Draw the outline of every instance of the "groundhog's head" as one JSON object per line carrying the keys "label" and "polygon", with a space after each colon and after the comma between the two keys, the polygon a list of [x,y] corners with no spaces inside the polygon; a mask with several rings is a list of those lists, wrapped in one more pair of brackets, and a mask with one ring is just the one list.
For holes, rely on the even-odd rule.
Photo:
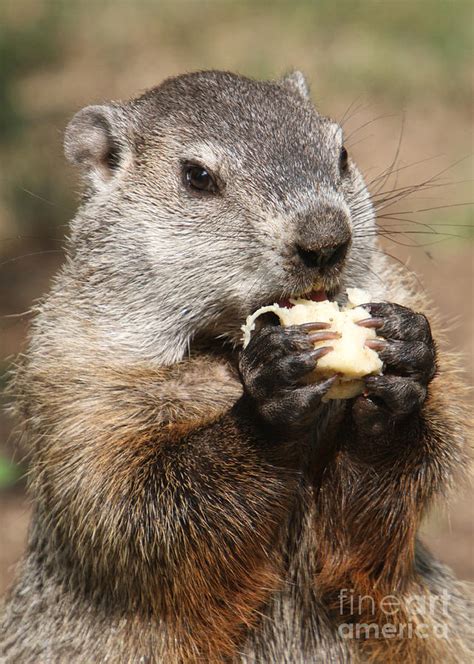
{"label": "groundhog's head", "polygon": [[354,228],[370,228],[373,223],[372,209],[362,177],[346,152],[342,127],[315,111],[303,77],[298,71],[277,82],[258,82],[229,73],[209,71],[172,78],[137,99],[125,103],[86,107],[75,116],[67,128],[65,144],[67,158],[82,168],[87,184],[85,203],[73,224],[72,245],[80,250],[74,252],[102,284],[131,311],[137,306],[147,307],[149,318],[155,310],[155,340],[165,330],[170,334],[179,327],[183,339],[205,334],[240,339],[240,326],[248,314],[259,306],[316,290],[336,296],[345,282],[352,286],[364,285],[373,233],[366,233],[361,247],[354,239]]}

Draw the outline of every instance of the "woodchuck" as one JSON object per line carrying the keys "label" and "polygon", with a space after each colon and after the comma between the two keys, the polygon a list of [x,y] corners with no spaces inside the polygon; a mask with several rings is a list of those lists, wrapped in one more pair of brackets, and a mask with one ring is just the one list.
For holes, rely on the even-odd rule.
{"label": "woodchuck", "polygon": [[[467,590],[423,548],[416,537],[420,520],[435,496],[444,492],[463,463],[463,387],[458,383],[455,360],[437,350],[426,314],[433,308],[400,270],[389,263],[377,245],[374,208],[363,178],[344,147],[342,127],[315,111],[303,76],[298,71],[274,82],[260,82],[226,72],[206,71],[171,78],[132,101],[86,107],[73,118],[66,131],[65,156],[80,168],[86,183],[84,199],[70,227],[65,262],[37,311],[26,352],[18,360],[11,389],[30,455],[29,491],[34,507],[26,552],[5,604],[1,632],[1,661],[15,664],[236,662],[345,664],[358,662],[449,663],[469,662]],[[371,292],[366,323],[376,330],[375,348],[384,364],[383,375],[366,377],[364,394],[352,399],[321,401],[336,377],[305,383],[322,352],[313,341],[332,341],[325,325],[262,326],[242,351],[241,324],[258,307],[300,296],[340,301],[347,286]]]}

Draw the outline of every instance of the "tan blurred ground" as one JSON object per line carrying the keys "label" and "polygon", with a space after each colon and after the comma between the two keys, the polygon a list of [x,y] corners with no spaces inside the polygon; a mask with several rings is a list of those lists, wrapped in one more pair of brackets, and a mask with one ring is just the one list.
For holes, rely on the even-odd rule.
{"label": "tan blurred ground", "polygon": [[[386,184],[387,189],[422,181],[444,171],[435,182],[444,186],[423,190],[399,205],[399,211],[413,210],[406,224],[394,219],[380,221],[390,230],[407,231],[385,243],[384,248],[420,275],[421,286],[432,296],[450,328],[449,345],[465,354],[466,380],[473,384],[473,281],[472,208],[452,207],[416,212],[421,209],[472,201],[472,35],[467,34],[474,19],[471,3],[430,0],[408,3],[389,1],[297,3],[193,2],[160,3],[132,2],[71,3],[3,0],[0,4],[0,37],[5,36],[0,80],[8,94],[4,106],[0,95],[0,120],[8,105],[22,118],[0,142],[0,344],[5,357],[18,352],[24,339],[29,317],[21,316],[43,292],[61,260],[60,243],[67,222],[73,213],[78,185],[71,171],[64,166],[61,144],[63,127],[73,112],[85,104],[127,97],[159,82],[164,76],[201,68],[227,68],[258,77],[274,77],[295,66],[304,70],[312,85],[313,97],[321,111],[344,121],[348,147],[370,180],[391,163],[402,133],[402,142],[396,165],[403,169]],[[459,487],[459,496],[452,502],[449,516],[439,507],[424,529],[431,547],[464,578],[474,579],[472,491]],[[0,593],[10,581],[12,567],[24,545],[29,509],[21,486],[0,490]],[[0,422],[0,453],[11,458],[10,425],[4,417]],[[11,68],[15,72],[14,82],[2,78]]]}

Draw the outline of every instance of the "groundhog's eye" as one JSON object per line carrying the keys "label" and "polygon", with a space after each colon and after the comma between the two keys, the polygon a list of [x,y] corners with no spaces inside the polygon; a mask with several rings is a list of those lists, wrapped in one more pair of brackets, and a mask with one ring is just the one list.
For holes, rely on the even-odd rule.
{"label": "groundhog's eye", "polygon": [[208,171],[207,169],[199,165],[190,163],[185,163],[183,167],[184,182],[189,188],[200,192],[213,193],[218,193],[218,187],[212,175]]}
{"label": "groundhog's eye", "polygon": [[343,146],[341,147],[339,158],[339,167],[340,171],[343,175],[347,170],[348,164],[348,153],[345,147]]}

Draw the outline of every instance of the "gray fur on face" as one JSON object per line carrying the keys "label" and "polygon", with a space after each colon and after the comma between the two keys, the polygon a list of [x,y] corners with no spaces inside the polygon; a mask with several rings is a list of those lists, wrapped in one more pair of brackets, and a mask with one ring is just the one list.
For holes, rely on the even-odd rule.
{"label": "gray fur on face", "polygon": [[[172,363],[181,358],[195,336],[224,337],[238,344],[242,321],[257,306],[322,287],[335,294],[346,284],[366,286],[371,240],[364,238],[362,247],[355,240],[344,266],[325,275],[302,264],[295,247],[335,244],[356,225],[370,229],[374,224],[370,201],[362,177],[352,162],[343,178],[338,165],[343,136],[340,126],[319,114],[310,101],[304,77],[297,71],[278,82],[258,82],[226,72],[208,71],[172,78],[129,103],[87,107],[75,116],[66,130],[65,149],[67,157],[81,168],[88,186],[84,202],[72,224],[68,264],[65,269],[75,290],[76,315],[85,317],[103,348],[137,354],[149,361]],[[221,185],[218,195],[199,195],[188,190],[183,181],[183,163],[197,163],[210,171]]]}

